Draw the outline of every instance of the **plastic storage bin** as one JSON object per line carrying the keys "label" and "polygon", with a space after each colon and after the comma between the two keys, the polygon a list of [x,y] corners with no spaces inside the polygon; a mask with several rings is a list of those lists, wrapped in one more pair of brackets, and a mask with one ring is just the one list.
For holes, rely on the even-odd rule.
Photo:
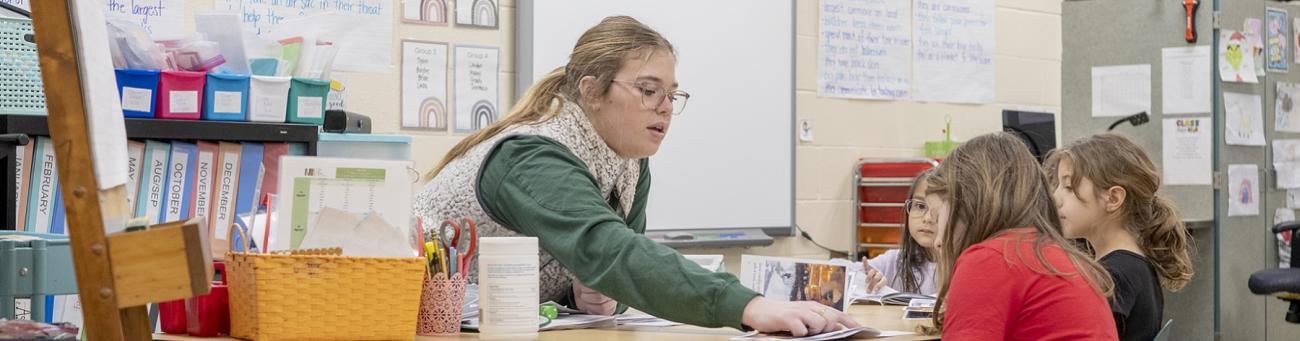
{"label": "plastic storage bin", "polygon": [[370,134],[351,134],[321,133],[318,138],[317,149],[317,156],[324,157],[359,158],[373,159],[396,160],[406,161],[411,160],[411,137],[406,135]]}
{"label": "plastic storage bin", "polygon": [[124,116],[130,118],[155,118],[155,105],[160,73],[156,70],[116,69],[115,71],[121,104]]}
{"label": "plastic storage bin", "polygon": [[156,113],[155,118],[194,120],[200,119],[203,100],[204,86],[206,78],[204,72],[174,71],[161,71],[159,80]]}
{"label": "plastic storage bin", "polygon": [[324,121],[325,100],[329,90],[329,81],[325,80],[293,77],[289,91],[287,122],[294,123],[314,124],[321,125]]}
{"label": "plastic storage bin", "polygon": [[201,119],[219,121],[247,121],[250,75],[209,73],[207,77],[204,94],[205,100]]}
{"label": "plastic storage bin", "polygon": [[248,107],[248,120],[258,122],[269,122],[282,123],[286,121],[288,94],[290,87],[290,77],[263,76],[251,76],[250,81],[250,99]]}

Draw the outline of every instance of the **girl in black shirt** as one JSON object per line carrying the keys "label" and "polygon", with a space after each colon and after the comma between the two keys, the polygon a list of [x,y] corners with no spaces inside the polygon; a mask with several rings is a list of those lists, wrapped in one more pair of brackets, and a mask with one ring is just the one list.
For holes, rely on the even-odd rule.
{"label": "girl in black shirt", "polygon": [[1160,174],[1141,147],[1125,136],[1107,133],[1085,137],[1052,152],[1045,164],[1055,187],[1053,195],[1058,207],[1065,237],[1086,239],[1099,263],[1113,276],[1115,286],[1110,302],[1121,340],[1151,341],[1162,328],[1163,294],[1161,288],[1177,291],[1187,284],[1194,272],[1189,256],[1189,244],[1186,229],[1172,203],[1156,194],[1161,183]]}

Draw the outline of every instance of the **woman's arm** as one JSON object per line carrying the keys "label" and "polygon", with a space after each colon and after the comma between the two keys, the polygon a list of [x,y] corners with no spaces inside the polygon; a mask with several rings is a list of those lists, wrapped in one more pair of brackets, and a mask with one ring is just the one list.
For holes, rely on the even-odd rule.
{"label": "woman's arm", "polygon": [[[741,317],[746,305],[758,294],[745,288],[731,274],[710,272],[687,260],[675,251],[652,241],[633,230],[606,202],[586,166],[563,146],[543,137],[523,136],[502,142],[485,163],[479,178],[479,199],[494,220],[523,234],[538,237],[540,245],[576,276],[583,284],[625,304],[651,314],[676,321],[705,326],[725,326],[741,328]],[[629,215],[634,221],[645,219]]]}

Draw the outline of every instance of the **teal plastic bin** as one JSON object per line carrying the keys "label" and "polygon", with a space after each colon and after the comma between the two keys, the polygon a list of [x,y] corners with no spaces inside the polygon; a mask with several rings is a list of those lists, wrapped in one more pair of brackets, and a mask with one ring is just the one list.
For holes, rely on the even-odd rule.
{"label": "teal plastic bin", "polygon": [[67,236],[41,233],[10,231],[0,231],[0,318],[15,319],[15,298],[31,298],[32,316],[34,320],[44,320],[47,315],[46,297],[52,295],[62,295],[77,294],[73,261]]}
{"label": "teal plastic bin", "polygon": [[288,98],[287,122],[322,125],[324,121],[323,115],[329,88],[329,80],[324,80],[295,77],[291,81]]}

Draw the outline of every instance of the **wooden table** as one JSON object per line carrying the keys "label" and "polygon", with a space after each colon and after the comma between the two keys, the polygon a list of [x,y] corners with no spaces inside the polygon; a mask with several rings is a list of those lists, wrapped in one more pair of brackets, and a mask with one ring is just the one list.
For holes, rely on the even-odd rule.
{"label": "wooden table", "polygon": [[[539,333],[539,340],[564,340],[568,341],[609,340],[621,341],[644,340],[700,341],[705,340],[725,341],[744,333],[730,328],[707,328],[683,325],[663,328],[645,327],[610,329],[591,329],[548,331]],[[902,306],[852,305],[849,314],[862,324],[881,330],[904,331],[914,331],[920,324],[929,325],[929,321],[905,321],[901,319],[902,313]],[[156,334],[154,340],[176,340],[180,341],[199,340],[238,340],[230,338],[196,338],[183,336]],[[478,340],[477,333],[462,333],[459,338],[441,337],[419,338],[423,340],[448,340],[452,339],[469,340]],[[939,338],[913,335],[874,339],[875,340],[934,340]]]}

